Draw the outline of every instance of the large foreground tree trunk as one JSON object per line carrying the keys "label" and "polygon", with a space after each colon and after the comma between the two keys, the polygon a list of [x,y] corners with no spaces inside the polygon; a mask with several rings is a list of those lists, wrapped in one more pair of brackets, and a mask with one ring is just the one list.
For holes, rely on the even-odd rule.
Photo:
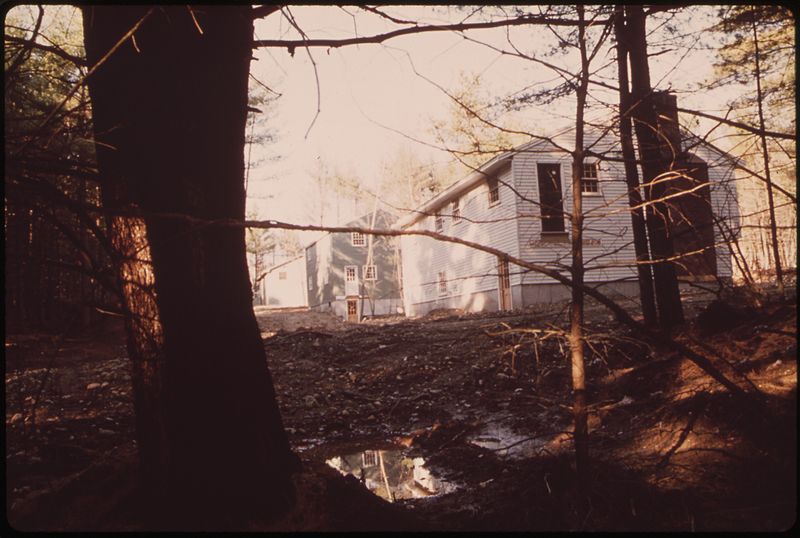
{"label": "large foreground tree trunk", "polygon": [[298,467],[284,431],[258,327],[252,309],[250,284],[247,270],[244,228],[197,226],[181,220],[157,218],[156,213],[174,213],[202,219],[245,219],[244,151],[248,79],[253,29],[249,6],[206,6],[193,7],[92,6],[84,8],[87,61],[94,66],[133,28],[137,28],[89,78],[100,170],[108,183],[121,182],[132,206],[138,207],[145,222],[155,282],[155,295],[163,336],[163,367],[159,408],[163,414],[164,439],[162,475],[167,509],[181,527],[214,528],[234,527],[254,516],[279,512],[291,503],[290,474]]}

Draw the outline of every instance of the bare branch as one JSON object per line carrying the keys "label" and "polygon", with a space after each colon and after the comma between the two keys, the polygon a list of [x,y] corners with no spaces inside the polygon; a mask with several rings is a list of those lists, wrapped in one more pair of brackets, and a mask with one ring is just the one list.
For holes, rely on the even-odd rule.
{"label": "bare branch", "polygon": [[[19,44],[32,49],[40,50],[54,54],[79,66],[86,66],[87,64],[86,59],[70,54],[60,47],[41,44],[36,42],[31,39],[30,40],[13,36],[5,35],[4,39],[6,42]],[[13,70],[9,67],[9,71]]]}
{"label": "bare branch", "polygon": [[684,113],[709,119],[744,130],[753,134],[762,135],[773,138],[791,140],[796,141],[796,134],[775,132],[776,131],[768,131],[726,118],[723,118],[695,110],[678,107],[678,111]]}
{"label": "bare branch", "polygon": [[319,47],[338,48],[344,46],[362,44],[379,44],[391,39],[405,35],[446,31],[462,31],[510,26],[542,24],[558,26],[566,26],[573,27],[579,25],[578,21],[569,19],[549,18],[545,16],[531,15],[524,15],[513,19],[475,23],[466,23],[407,27],[376,35],[344,39],[262,40],[257,40],[253,42],[253,47],[286,47],[291,54],[297,47]]}

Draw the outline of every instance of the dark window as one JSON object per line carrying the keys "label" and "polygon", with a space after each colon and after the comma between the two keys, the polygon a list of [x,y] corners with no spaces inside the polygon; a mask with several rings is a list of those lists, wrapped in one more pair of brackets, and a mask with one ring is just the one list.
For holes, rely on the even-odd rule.
{"label": "dark window", "polygon": [[443,218],[441,215],[437,213],[434,218],[435,230],[435,231],[439,233],[443,231]]}
{"label": "dark window", "polygon": [[488,194],[489,204],[492,205],[500,202],[499,193],[499,187],[498,180],[494,178],[487,180]]}
{"label": "dark window", "polygon": [[452,203],[452,217],[453,223],[457,223],[461,221],[460,207],[459,203],[460,201],[457,197]]}
{"label": "dark window", "polygon": [[542,220],[542,232],[565,232],[563,209],[563,202],[560,173],[560,164],[537,163],[537,171],[540,201],[540,209]]}
{"label": "dark window", "polygon": [[599,193],[598,172],[598,168],[597,163],[591,162],[583,162],[583,172],[581,180],[582,193]]}

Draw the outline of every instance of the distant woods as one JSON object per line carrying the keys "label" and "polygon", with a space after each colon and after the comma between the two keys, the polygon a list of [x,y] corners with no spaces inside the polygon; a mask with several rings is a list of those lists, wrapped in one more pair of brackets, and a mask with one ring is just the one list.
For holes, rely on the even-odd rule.
{"label": "distant woods", "polygon": [[96,169],[91,121],[91,108],[86,87],[77,83],[88,72],[84,61],[80,16],[75,8],[63,6],[19,6],[7,14],[5,21],[4,73],[5,205],[5,306],[7,330],[29,329],[58,332],[85,327],[99,319],[99,312],[118,313],[118,298],[111,266],[113,255],[105,230],[108,222],[84,211],[85,206],[96,206],[100,203],[99,180]]}

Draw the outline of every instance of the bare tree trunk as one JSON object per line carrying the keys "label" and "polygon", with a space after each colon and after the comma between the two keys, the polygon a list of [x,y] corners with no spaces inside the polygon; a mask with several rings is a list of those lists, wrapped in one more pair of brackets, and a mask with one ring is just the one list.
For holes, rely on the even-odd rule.
{"label": "bare tree trunk", "polygon": [[572,279],[570,317],[570,341],[572,385],[574,396],[573,412],[574,416],[574,439],[577,472],[580,478],[580,483],[584,485],[588,479],[588,428],[587,423],[585,369],[583,335],[584,311],[584,297],[583,293],[584,273],[582,240],[583,228],[582,197],[582,184],[584,149],[584,109],[588,87],[589,67],[586,50],[584,19],[584,7],[578,4],[577,9],[579,21],[578,36],[581,59],[581,69],[577,94],[575,149],[572,155],[572,217],[571,221],[572,243],[572,258],[571,273]]}
{"label": "bare tree trunk", "polygon": [[752,25],[755,54],[755,74],[757,90],[757,103],[759,120],[760,138],[763,152],[764,168],[764,174],[766,179],[766,183],[769,213],[769,223],[771,235],[771,245],[775,262],[776,278],[780,294],[784,294],[784,289],[783,274],[777,232],[777,227],[775,211],[775,207],[768,148],[765,132],[765,124],[763,112],[763,96],[761,84],[761,76],[759,43],[757,27],[754,14],[752,14]]}
{"label": "bare tree trunk", "polygon": [[123,43],[89,79],[98,147],[114,147],[99,162],[104,179],[123,183],[132,204],[141,208],[152,258],[157,307],[163,334],[163,369],[161,394],[166,451],[163,473],[167,498],[164,509],[178,528],[235,529],[256,517],[283,512],[294,501],[290,477],[300,461],[292,454],[280,416],[260,334],[252,308],[244,229],[196,226],[188,220],[163,220],[148,215],[163,212],[203,219],[245,219],[244,154],[248,78],[253,29],[249,6],[206,6],[196,7],[93,6],[84,9],[87,58],[93,65],[140,21],[134,40]]}
{"label": "bare tree trunk", "polygon": [[628,56],[628,48],[624,24],[624,6],[615,6],[615,31],[617,43],[617,60],[620,97],[620,140],[625,169],[625,174],[631,211],[632,230],[637,263],[638,282],[644,322],[651,326],[657,324],[657,315],[650,258],[638,171],[636,166],[630,115],[631,102],[629,88],[627,60]]}
{"label": "bare tree trunk", "polygon": [[641,5],[627,5],[626,10],[626,29],[631,71],[631,115],[633,119],[639,147],[639,152],[644,179],[644,197],[648,201],[646,219],[651,251],[654,262],[653,271],[660,326],[666,330],[684,321],[677,276],[672,262],[665,260],[675,255],[669,231],[667,204],[663,200],[666,190],[664,182],[658,182],[659,176],[668,169],[660,152],[661,144],[656,130],[658,124],[650,81],[645,24],[645,15]]}

